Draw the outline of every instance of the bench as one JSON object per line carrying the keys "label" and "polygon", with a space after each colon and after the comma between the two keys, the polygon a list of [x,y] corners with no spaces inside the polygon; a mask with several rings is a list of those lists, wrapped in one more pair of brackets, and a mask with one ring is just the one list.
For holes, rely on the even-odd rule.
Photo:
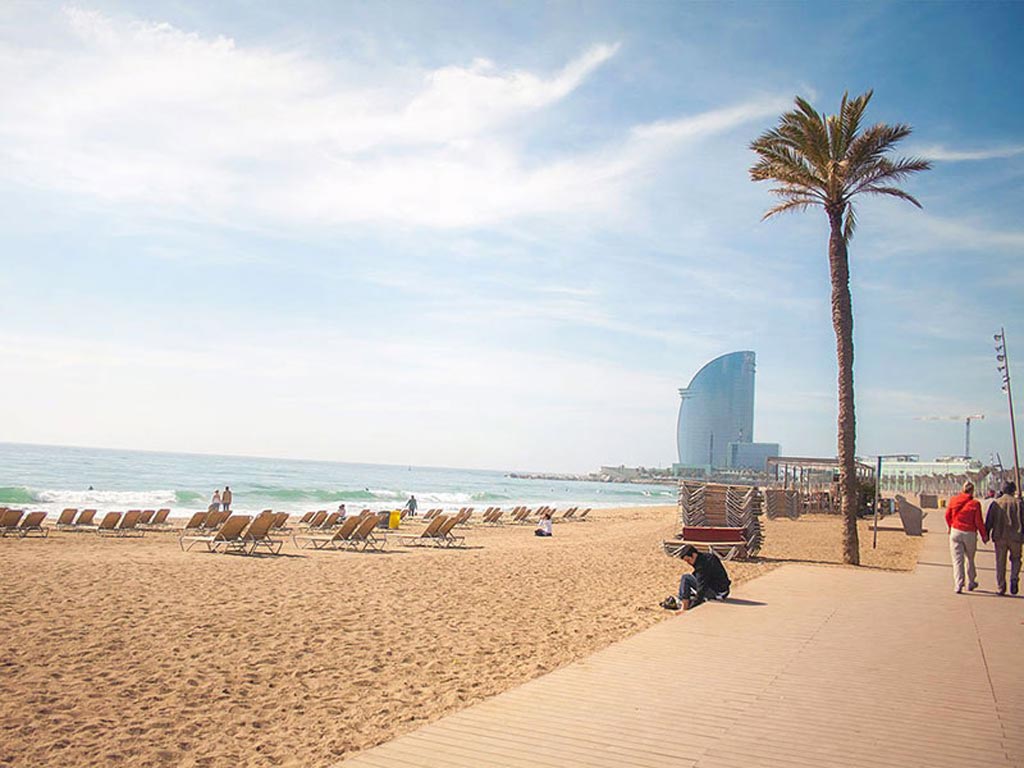
{"label": "bench", "polygon": [[707,526],[684,526],[679,538],[662,542],[665,553],[675,557],[683,546],[689,544],[701,551],[712,551],[723,560],[730,560],[736,557],[743,559],[752,554],[746,529],[739,527]]}

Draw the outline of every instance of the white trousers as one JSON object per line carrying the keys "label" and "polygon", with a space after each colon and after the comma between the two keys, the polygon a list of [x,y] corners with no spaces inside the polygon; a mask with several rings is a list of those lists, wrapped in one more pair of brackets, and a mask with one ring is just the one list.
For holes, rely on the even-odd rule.
{"label": "white trousers", "polygon": [[967,573],[968,585],[974,585],[978,582],[975,564],[975,557],[977,546],[977,533],[961,531],[955,528],[950,531],[950,549],[953,568],[954,586],[958,591],[963,589],[965,585],[964,563],[965,557],[967,562]]}

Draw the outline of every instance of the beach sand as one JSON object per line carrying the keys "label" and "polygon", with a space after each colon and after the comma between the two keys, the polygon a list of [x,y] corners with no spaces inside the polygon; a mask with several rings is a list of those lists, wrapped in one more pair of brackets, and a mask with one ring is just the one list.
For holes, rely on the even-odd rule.
{"label": "beach sand", "polygon": [[[0,766],[324,766],[587,655],[668,617],[657,603],[676,588],[685,564],[664,556],[660,543],[677,529],[675,507],[596,510],[588,523],[558,524],[551,540],[534,538],[531,526],[469,527],[466,550],[410,549],[391,544],[384,554],[298,551],[289,540],[279,558],[251,558],[180,551],[173,533],[147,534],[144,539],[104,540],[94,534],[52,532],[49,540],[0,540],[0,641]],[[727,564],[736,584],[788,561],[839,562],[839,519],[766,520],[766,545],[759,562]],[[920,542],[895,531],[879,531],[879,550],[870,550],[870,531],[864,525],[860,532],[866,566],[910,569]]]}

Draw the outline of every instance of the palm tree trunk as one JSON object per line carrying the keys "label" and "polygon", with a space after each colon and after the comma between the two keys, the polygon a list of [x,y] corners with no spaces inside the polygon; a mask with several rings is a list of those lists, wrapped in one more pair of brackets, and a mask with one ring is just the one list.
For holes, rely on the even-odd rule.
{"label": "palm tree trunk", "polygon": [[855,421],[853,375],[854,350],[853,345],[853,323],[852,304],[849,286],[849,271],[847,243],[843,233],[842,219],[844,206],[826,208],[830,224],[829,258],[832,293],[832,318],[836,340],[838,371],[838,459],[840,467],[839,489],[844,526],[843,545],[843,563],[860,565],[857,525],[857,512],[859,493],[855,462]]}

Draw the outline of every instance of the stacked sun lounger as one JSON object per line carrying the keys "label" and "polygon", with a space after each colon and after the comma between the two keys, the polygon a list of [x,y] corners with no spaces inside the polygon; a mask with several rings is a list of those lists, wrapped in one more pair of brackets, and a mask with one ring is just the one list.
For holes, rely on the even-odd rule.
{"label": "stacked sun lounger", "polygon": [[724,559],[753,557],[762,546],[763,538],[760,522],[762,495],[757,487],[681,481],[679,491],[679,502],[682,531],[676,539],[662,542],[666,553],[675,556],[684,545],[689,544],[706,551],[713,551]]}

